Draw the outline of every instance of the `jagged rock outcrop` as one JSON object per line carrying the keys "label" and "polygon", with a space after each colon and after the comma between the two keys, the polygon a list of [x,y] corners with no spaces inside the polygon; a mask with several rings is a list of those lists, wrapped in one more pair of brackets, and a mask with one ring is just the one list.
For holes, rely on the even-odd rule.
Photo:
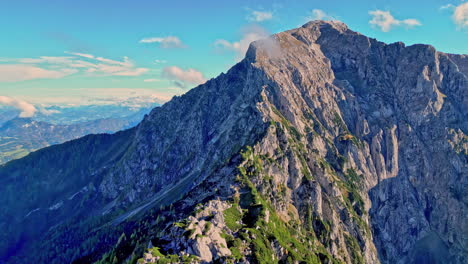
{"label": "jagged rock outcrop", "polygon": [[[7,209],[0,217],[11,217],[0,226],[12,225],[30,240],[7,250],[2,256],[13,261],[26,250],[48,249],[48,245],[34,245],[37,233],[16,226],[34,223],[53,242],[67,240],[60,227],[66,223],[72,231],[66,234],[80,242],[72,246],[80,249],[78,256],[96,260],[100,254],[80,246],[91,241],[76,234],[82,229],[94,232],[92,236],[101,238],[106,226],[122,226],[134,238],[120,241],[103,259],[121,262],[138,253],[150,240],[153,246],[141,261],[151,263],[163,258],[194,262],[292,263],[297,262],[322,263],[416,263],[423,261],[434,263],[467,263],[467,172],[468,84],[466,56],[441,53],[427,45],[406,46],[401,43],[385,44],[350,30],[341,22],[314,21],[295,29],[252,43],[244,59],[226,73],[153,110],[137,128],[104,138],[89,137],[36,153],[0,169],[2,195],[0,199]],[[92,146],[89,158],[74,166],[75,154],[70,151],[79,145]],[[20,197],[10,190],[20,184],[26,190],[44,189],[42,194],[33,193]],[[29,216],[34,214],[51,219],[49,223],[35,223]],[[7,232],[2,239],[20,241],[20,236]],[[64,175],[81,181],[73,185],[62,182]],[[155,220],[146,212],[157,207]],[[64,199],[80,190],[85,186],[89,186],[71,199]],[[43,181],[30,183],[32,175]],[[54,262],[59,258],[43,257]],[[26,169],[34,167],[34,174]]]}

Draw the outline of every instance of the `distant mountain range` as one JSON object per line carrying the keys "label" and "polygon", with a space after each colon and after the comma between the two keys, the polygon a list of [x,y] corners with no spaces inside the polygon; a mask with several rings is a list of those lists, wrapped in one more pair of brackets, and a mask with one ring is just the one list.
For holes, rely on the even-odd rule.
{"label": "distant mountain range", "polygon": [[43,121],[54,124],[72,124],[100,119],[124,119],[126,120],[130,119],[140,121],[144,115],[148,113],[151,109],[159,104],[154,103],[150,104],[149,103],[144,105],[136,107],[115,104],[103,105],[97,105],[67,106],[53,106],[47,107],[46,111],[53,114],[45,114],[39,111],[33,118],[38,121]]}
{"label": "distant mountain range", "polygon": [[[3,121],[0,118],[0,164],[22,157],[35,150],[52,145],[61,143],[90,134],[108,133],[112,133],[135,126],[151,108],[144,108],[132,110],[126,107],[112,106],[88,106],[61,108],[57,107],[53,108],[59,113],[50,115],[38,114],[32,118],[13,118],[17,112],[11,110],[2,112]],[[6,120],[9,117],[13,119]]]}

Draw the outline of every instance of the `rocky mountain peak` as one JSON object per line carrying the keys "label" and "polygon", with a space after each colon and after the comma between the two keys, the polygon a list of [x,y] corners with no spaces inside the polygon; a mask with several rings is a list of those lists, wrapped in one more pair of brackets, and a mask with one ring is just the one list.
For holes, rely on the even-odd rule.
{"label": "rocky mountain peak", "polygon": [[[0,242],[0,259],[14,263],[23,253],[48,252],[50,245],[79,249],[56,257],[42,256],[41,260],[59,263],[71,259],[96,261],[105,249],[111,250],[102,259],[128,259],[130,254],[143,256],[141,245],[153,245],[139,262],[152,263],[158,259],[210,262],[276,263],[281,262],[409,263],[422,261],[464,263],[467,259],[465,235],[468,231],[464,222],[467,211],[467,110],[468,80],[466,74],[466,56],[444,54],[427,45],[386,44],[352,31],[342,22],[312,21],[299,28],[280,33],[252,43],[244,59],[227,72],[154,109],[137,127],[112,135],[90,136],[37,152],[0,168],[0,201],[6,208],[0,215],[9,222],[0,223],[0,228],[15,227],[14,231],[5,233]],[[52,243],[35,243],[40,236]],[[114,249],[102,241],[116,241]],[[28,190],[20,195],[15,192],[19,187]],[[7,247],[1,241],[15,241]],[[21,226],[34,226],[26,230]]]}

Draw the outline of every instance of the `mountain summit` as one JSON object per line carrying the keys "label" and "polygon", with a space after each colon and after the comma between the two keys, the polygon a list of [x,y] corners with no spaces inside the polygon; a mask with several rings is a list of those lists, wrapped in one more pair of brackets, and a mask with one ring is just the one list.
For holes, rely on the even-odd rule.
{"label": "mountain summit", "polygon": [[110,135],[92,135],[38,151],[0,167],[0,227],[3,231],[0,242],[0,260],[7,263],[25,263],[35,259],[37,263],[134,263],[204,263],[208,262],[235,263],[466,263],[468,256],[466,235],[468,154],[468,56],[441,53],[427,45],[386,44],[353,31],[341,22],[312,21],[299,28],[280,33],[252,43],[244,59],[227,72],[154,109],[137,127]]}

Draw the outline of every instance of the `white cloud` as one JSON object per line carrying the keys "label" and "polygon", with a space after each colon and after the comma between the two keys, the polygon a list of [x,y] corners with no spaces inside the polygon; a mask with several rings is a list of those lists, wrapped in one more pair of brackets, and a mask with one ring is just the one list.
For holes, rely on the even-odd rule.
{"label": "white cloud", "polygon": [[307,22],[313,20],[333,20],[335,19],[331,16],[327,14],[327,13],[320,9],[313,9],[311,12],[311,16],[306,17],[306,20]]}
{"label": "white cloud", "polygon": [[139,68],[135,67],[134,63],[130,61],[128,57],[123,57],[123,61],[119,61],[91,55],[94,60],[100,62],[98,63],[85,64],[82,66],[88,66],[86,72],[95,74],[100,75],[125,76],[139,76],[149,71],[149,69],[145,68]]}
{"label": "white cloud", "polygon": [[135,68],[131,69],[122,69],[118,71],[113,73],[112,75],[117,76],[139,76],[149,71],[148,69],[144,68]]}
{"label": "white cloud", "polygon": [[375,10],[373,11],[369,11],[369,13],[372,17],[372,18],[369,22],[371,25],[379,27],[381,31],[386,32],[390,31],[393,27],[400,26],[406,26],[409,28],[422,25],[418,20],[414,19],[409,19],[399,20],[393,17],[389,11]]}
{"label": "white cloud", "polygon": [[0,96],[0,104],[11,106],[21,111],[19,117],[23,117],[23,118],[27,117],[31,117],[36,113],[37,109],[31,104],[23,100],[13,98],[5,96]]}
{"label": "white cloud", "polygon": [[247,19],[248,21],[257,22],[262,22],[267,20],[271,20],[273,17],[273,13],[269,11],[263,11],[251,10],[249,16],[248,14]]}
{"label": "white cloud", "polygon": [[179,95],[182,93],[182,89],[168,87],[163,90],[165,91],[156,91],[152,89],[138,88],[87,88],[77,89],[80,95],[77,104],[84,105],[88,104],[107,105],[112,105],[116,104],[124,106],[138,107],[142,107],[146,106],[150,103],[163,103],[171,99],[175,95]]}
{"label": "white cloud", "polygon": [[269,35],[267,31],[261,27],[257,26],[252,26],[243,30],[243,34],[241,39],[236,42],[230,42],[223,39],[219,39],[214,42],[215,47],[233,51],[236,53],[236,59],[239,60],[243,58],[251,42],[261,39],[267,38]]}
{"label": "white cloud", "polygon": [[77,69],[65,68],[57,70],[46,69],[39,67],[30,65],[18,64],[0,64],[0,82],[14,82],[30,80],[37,79],[57,79],[77,72]]}
{"label": "white cloud", "polygon": [[87,73],[91,73],[96,75],[100,75],[125,76],[139,76],[149,71],[149,69],[145,68],[138,68],[125,66],[115,65],[101,64],[97,64],[93,67],[91,67],[86,70]]}
{"label": "white cloud", "polygon": [[452,4],[445,4],[447,5],[440,6],[439,9],[441,10],[452,9],[456,7]]}
{"label": "white cloud", "polygon": [[166,37],[156,37],[144,38],[139,41],[141,43],[159,43],[161,48],[184,48],[185,46],[179,38],[175,36],[168,36]]}
{"label": "white cloud", "polygon": [[206,82],[206,80],[201,72],[191,68],[184,70],[176,66],[171,66],[169,67],[165,67],[163,70],[162,76],[169,79],[173,80],[176,85],[182,88],[186,88],[186,84],[193,84],[195,85],[200,84]]}
{"label": "white cloud", "polygon": [[457,26],[460,28],[468,28],[468,1],[467,3],[463,3],[459,5],[456,7],[452,16],[452,18]]}
{"label": "white cloud", "polygon": [[122,61],[118,61],[105,58],[101,57],[96,57],[95,59],[100,62],[101,62],[109,64],[119,65],[125,67],[133,67],[133,63],[129,61],[128,57],[123,57],[124,60]]}
{"label": "white cloud", "polygon": [[165,60],[161,60],[157,59],[153,61],[155,62],[154,63],[160,64],[161,62],[161,64],[166,63],[168,62]]}
{"label": "white cloud", "polygon": [[15,60],[11,60],[18,63],[31,64],[66,64],[71,63],[73,57],[62,56],[60,57],[42,56],[38,58],[23,58]]}
{"label": "white cloud", "polygon": [[81,53],[71,52],[65,52],[65,53],[73,55],[87,58],[92,59],[94,58],[94,56],[90,54]]}
{"label": "white cloud", "polygon": [[43,111],[44,108],[52,106],[59,106],[96,105],[115,105],[137,107],[145,107],[153,103],[163,103],[169,100],[175,95],[180,95],[187,91],[174,86],[159,88],[74,88],[61,89],[49,88],[34,88],[36,94],[32,95],[25,94],[14,97],[35,105],[38,112],[45,114],[54,114],[49,110]]}
{"label": "white cloud", "polygon": [[82,73],[103,76],[139,76],[145,74],[150,69],[136,67],[132,61],[127,57],[123,57],[122,61],[100,57],[89,54],[69,52],[64,52],[74,56],[52,57],[43,56],[36,58],[1,58],[0,62],[10,64],[0,64],[0,82],[12,82],[36,79],[55,79],[64,77],[68,75],[80,72]]}
{"label": "white cloud", "polygon": [[50,115],[54,114],[61,113],[59,110],[51,109],[47,109],[41,106],[39,106],[39,112],[45,115]]}
{"label": "white cloud", "polygon": [[75,68],[91,68],[96,67],[96,64],[91,62],[80,60],[73,60],[69,65],[70,67]]}
{"label": "white cloud", "polygon": [[415,19],[406,19],[402,21],[401,20],[402,24],[409,26],[409,27],[420,26],[422,25],[421,22]]}
{"label": "white cloud", "polygon": [[162,80],[151,78],[153,79],[148,79],[142,80],[145,82],[158,82]]}

